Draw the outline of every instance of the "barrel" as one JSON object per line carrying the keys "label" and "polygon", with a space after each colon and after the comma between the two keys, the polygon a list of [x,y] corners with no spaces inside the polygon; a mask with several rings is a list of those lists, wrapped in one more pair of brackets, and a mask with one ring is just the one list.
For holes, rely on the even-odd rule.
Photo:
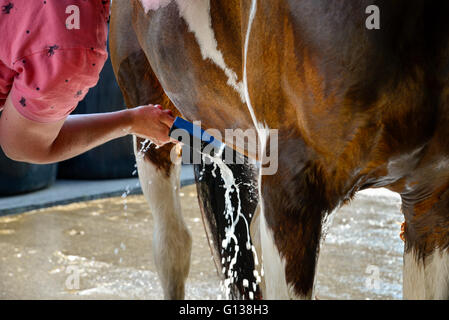
{"label": "barrel", "polygon": [[[75,179],[88,180],[128,178],[133,176],[135,160],[131,135],[107,143],[72,159],[60,163],[58,177],[64,179]],[[124,109],[124,100],[114,75],[110,59],[108,59],[101,73],[97,86],[91,89],[83,101],[81,101],[73,114],[101,113],[115,111]]]}
{"label": "barrel", "polygon": [[57,164],[45,165],[38,165],[19,162],[11,160],[0,150],[0,196],[9,196],[31,192],[46,188],[53,184],[56,179],[57,173]]}

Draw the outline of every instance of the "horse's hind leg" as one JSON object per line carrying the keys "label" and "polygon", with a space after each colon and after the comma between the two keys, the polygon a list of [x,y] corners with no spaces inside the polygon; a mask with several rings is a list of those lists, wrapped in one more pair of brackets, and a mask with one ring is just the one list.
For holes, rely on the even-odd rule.
{"label": "horse's hind leg", "polygon": [[[137,163],[142,190],[149,203],[154,219],[153,251],[158,274],[162,284],[165,299],[184,299],[185,283],[190,268],[191,236],[181,214],[179,192],[179,174],[181,165],[179,161],[172,163],[170,157],[170,151],[174,145],[170,145],[157,149],[141,139],[135,139],[135,148]],[[170,108],[176,113],[173,106],[164,93],[148,62],[144,53],[140,47],[130,23],[131,19],[130,1],[114,1],[112,6],[111,33],[111,56],[117,78],[125,98],[126,104],[130,107],[152,103],[159,103],[166,108]]]}
{"label": "horse's hind leg", "polygon": [[[226,237],[226,228],[230,227],[230,221],[226,218],[225,211],[226,200],[225,195],[226,191],[223,186],[222,173],[220,169],[211,164],[195,165],[195,172],[199,202],[206,230],[217,269],[223,280],[232,278],[233,282],[228,285],[230,297],[236,299],[261,299],[261,293],[258,283],[261,279],[256,276],[255,272],[260,262],[260,256],[258,262],[253,247],[247,249],[249,230],[258,202],[256,169],[249,163],[242,165],[236,164],[228,166],[236,180],[236,188],[239,188],[239,198],[235,193],[231,193],[231,200],[234,208],[238,208],[240,201],[241,213],[245,218],[241,218],[235,228],[235,234],[239,251],[235,263],[230,271],[231,262],[235,256],[235,242],[224,248],[222,244]],[[234,273],[236,276],[229,277],[229,272]]]}
{"label": "horse's hind leg", "polygon": [[403,295],[404,299],[449,299],[449,189],[440,189],[440,191],[435,191],[427,197],[420,197],[418,202],[410,199],[416,199],[411,195],[403,195],[403,210],[406,222],[405,227],[405,244],[403,278]]}
{"label": "horse's hind leg", "polygon": [[311,299],[313,295],[316,268],[321,238],[321,231],[323,219],[330,210],[330,205],[325,192],[326,184],[319,166],[313,161],[306,161],[303,156],[304,152],[298,149],[303,143],[300,139],[288,141],[283,139],[281,132],[279,143],[278,171],[273,175],[262,175],[260,185],[261,202],[260,225],[260,234],[265,283],[266,299]]}
{"label": "horse's hind leg", "polygon": [[158,274],[161,281],[165,299],[183,299],[185,294],[185,282],[189,272],[191,249],[191,236],[182,216],[179,193],[181,163],[171,164],[169,156],[171,148],[167,147],[156,149],[152,148],[144,154],[140,154],[141,145],[137,141],[135,149],[140,182],[144,194],[149,204],[154,220],[153,243],[153,253]]}

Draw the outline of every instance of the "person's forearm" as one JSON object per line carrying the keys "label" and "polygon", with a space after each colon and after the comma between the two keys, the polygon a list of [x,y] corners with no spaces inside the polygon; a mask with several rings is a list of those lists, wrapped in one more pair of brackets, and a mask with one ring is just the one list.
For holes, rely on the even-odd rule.
{"label": "person's forearm", "polygon": [[0,145],[6,155],[13,160],[39,164],[53,163],[65,160],[76,156],[102,144],[129,134],[133,134],[150,140],[157,145],[162,145],[170,142],[169,131],[174,119],[169,110],[163,110],[161,106],[146,105],[126,110],[109,113],[71,116],[63,120],[47,123],[43,123],[32,121],[22,116],[13,105],[9,96],[0,119]]}
{"label": "person's forearm", "polygon": [[124,110],[121,111],[109,113],[82,115],[73,115],[68,117],[60,131],[57,137],[49,147],[43,151],[42,157],[40,162],[45,163],[52,163],[62,161],[76,156],[105,143],[110,141],[127,135],[131,133],[132,115],[132,110]]}

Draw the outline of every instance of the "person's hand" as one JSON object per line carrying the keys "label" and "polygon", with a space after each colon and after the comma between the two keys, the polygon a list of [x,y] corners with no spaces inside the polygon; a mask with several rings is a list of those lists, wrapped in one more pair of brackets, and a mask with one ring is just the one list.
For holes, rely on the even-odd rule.
{"label": "person's hand", "polygon": [[165,145],[170,142],[175,142],[169,136],[169,131],[175,119],[172,114],[171,110],[165,110],[159,105],[149,105],[145,106],[141,106],[136,108],[130,109],[132,113],[132,118],[131,133],[143,138],[148,139],[159,146]]}

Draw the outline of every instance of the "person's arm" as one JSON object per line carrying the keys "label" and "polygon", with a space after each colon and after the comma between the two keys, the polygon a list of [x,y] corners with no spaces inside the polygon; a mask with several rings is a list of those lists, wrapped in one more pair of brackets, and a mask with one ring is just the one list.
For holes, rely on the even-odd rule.
{"label": "person's arm", "polygon": [[170,142],[168,135],[169,130],[174,120],[169,110],[164,110],[160,107],[146,106],[116,112],[84,115],[73,115],[64,120],[52,123],[42,123],[31,121],[24,117],[17,111],[8,97],[0,121],[0,145],[6,155],[13,160],[39,164],[55,163],[74,157],[111,140],[131,134],[146,138],[159,145]]}

